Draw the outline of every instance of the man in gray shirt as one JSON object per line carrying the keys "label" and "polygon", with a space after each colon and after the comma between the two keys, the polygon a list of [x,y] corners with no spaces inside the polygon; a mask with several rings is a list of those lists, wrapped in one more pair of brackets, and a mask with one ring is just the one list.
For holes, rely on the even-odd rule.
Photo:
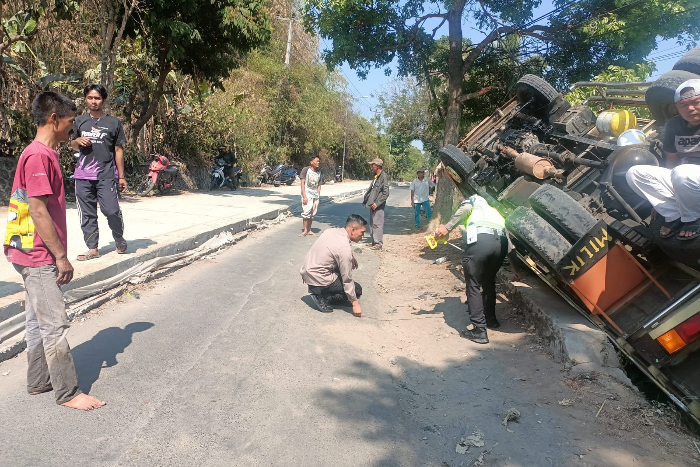
{"label": "man in gray shirt", "polygon": [[372,238],[372,249],[377,250],[381,250],[383,246],[383,235],[385,215],[385,205],[389,195],[389,184],[388,177],[383,170],[383,161],[377,158],[369,162],[375,175],[373,181],[365,194],[363,203],[370,211],[370,231]]}
{"label": "man in gray shirt", "polygon": [[358,300],[363,292],[361,286],[352,279],[352,271],[358,267],[357,262],[353,256],[351,242],[360,242],[366,230],[367,221],[358,215],[353,214],[348,217],[344,228],[331,228],[324,231],[309,251],[300,272],[304,283],[308,285],[308,289],[312,299],[321,312],[332,312],[331,303],[342,303],[346,301],[351,302],[353,313],[356,317],[361,317],[361,308]]}

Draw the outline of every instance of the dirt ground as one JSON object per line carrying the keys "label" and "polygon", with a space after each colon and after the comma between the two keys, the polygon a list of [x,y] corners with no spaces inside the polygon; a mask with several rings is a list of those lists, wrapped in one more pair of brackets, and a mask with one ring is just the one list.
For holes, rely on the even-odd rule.
{"label": "dirt ground", "polygon": [[[680,421],[675,407],[650,403],[634,388],[630,388],[606,375],[568,373],[560,363],[554,362],[523,311],[515,308],[502,293],[496,310],[502,328],[489,331],[490,344],[481,346],[461,338],[457,332],[468,324],[459,251],[443,244],[433,251],[428,248],[424,239],[425,232],[413,229],[413,213],[407,200],[387,212],[387,232],[376,282],[383,295],[381,306],[387,311],[377,318],[381,323],[361,335],[333,331],[381,358],[394,379],[407,417],[424,426],[425,438],[416,442],[444,444],[444,457],[426,465],[563,466],[675,466],[700,465],[700,442]],[[521,417],[503,426],[502,422],[509,409],[516,409]],[[459,442],[473,434],[483,440],[461,455],[470,440]],[[355,252],[360,262],[363,255],[374,254],[365,246]],[[433,262],[444,255],[448,260],[438,264]]]}

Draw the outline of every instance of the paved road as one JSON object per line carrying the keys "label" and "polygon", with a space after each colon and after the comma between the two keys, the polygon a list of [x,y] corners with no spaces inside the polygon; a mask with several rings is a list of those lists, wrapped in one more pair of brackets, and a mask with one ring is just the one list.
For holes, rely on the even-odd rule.
{"label": "paved road", "polygon": [[[410,229],[412,218],[407,189],[392,191],[389,231],[399,234],[388,240],[386,252],[378,253],[363,248],[355,278],[363,285],[363,319],[354,318],[349,308],[324,315],[311,308],[297,271],[314,238],[299,238],[299,218],[256,234],[214,258],[195,263],[117,303],[112,303],[73,325],[69,336],[82,388],[108,402],[107,406],[87,414],[56,406],[51,393],[30,397],[25,393],[25,354],[0,364],[0,466],[415,466],[474,465],[480,451],[491,449],[484,464],[506,467],[555,466],[617,466],[688,465],[676,456],[677,447],[659,449],[660,425],[640,436],[639,428],[620,429],[632,419],[624,415],[640,409],[619,401],[609,403],[600,420],[595,416],[605,396],[577,391],[563,384],[559,366],[538,351],[501,304],[499,309],[504,327],[490,334],[492,344],[482,347],[459,338],[456,331],[467,323],[460,292],[449,292],[457,282],[450,269],[434,266],[420,254],[408,259],[391,252],[412,241],[402,231]],[[323,206],[316,227],[340,224],[351,211],[364,212],[356,200]],[[477,430],[483,431],[486,445],[463,455],[455,453],[455,442]],[[505,428],[499,423],[510,406],[522,411],[522,421]],[[564,398],[578,401],[571,408],[556,403]]]}
{"label": "paved road", "polygon": [[[306,293],[297,271],[313,238],[297,238],[301,222],[292,222],[258,235],[211,260],[202,261],[179,272],[133,299],[105,308],[103,312],[73,326],[70,337],[82,388],[109,402],[105,408],[91,413],[79,413],[55,406],[52,394],[30,397],[24,393],[24,355],[0,365],[0,383],[0,466],[188,465],[407,465],[416,463],[416,452],[406,440],[421,438],[420,427],[403,423],[404,412],[389,393],[381,399],[339,398],[350,387],[393,386],[392,381],[377,381],[367,365],[367,357],[351,346],[336,341],[323,328],[329,321],[346,326],[348,332],[361,332],[362,326],[377,326],[376,321],[358,319],[340,309],[330,316],[313,311],[301,297]],[[333,204],[324,209],[323,222],[337,224],[359,204]],[[367,251],[356,277],[360,283],[370,284],[380,259]],[[368,286],[363,302],[370,303],[377,292]],[[366,317],[376,313],[370,306],[365,308]]]}

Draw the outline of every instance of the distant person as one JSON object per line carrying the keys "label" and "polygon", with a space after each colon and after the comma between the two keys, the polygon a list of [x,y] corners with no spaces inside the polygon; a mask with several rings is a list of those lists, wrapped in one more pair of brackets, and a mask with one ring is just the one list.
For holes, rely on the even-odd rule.
{"label": "distant person", "polygon": [[436,185],[433,182],[425,178],[425,169],[422,168],[417,171],[417,178],[412,181],[410,186],[411,196],[411,204],[414,208],[415,214],[415,227],[420,229],[420,218],[421,206],[425,212],[428,222],[430,222],[432,216],[432,212],[429,200],[430,189]]}
{"label": "distant person", "polygon": [[505,231],[505,221],[499,212],[488,204],[485,199],[478,195],[473,195],[462,203],[447,224],[439,226],[435,233],[437,238],[446,236],[450,230],[458,226],[462,229],[463,255],[462,263],[466,286],[467,304],[471,323],[459,335],[479,344],[488,344],[487,328],[499,328],[500,324],[496,317],[496,276],[508,252],[508,241]]}
{"label": "distant person", "polygon": [[316,214],[319,206],[322,180],[322,176],[320,170],[320,160],[319,156],[315,155],[310,157],[309,162],[309,166],[303,168],[300,174],[301,185],[302,211],[303,230],[300,236],[315,235],[311,229],[313,218]]}
{"label": "distant person", "polygon": [[665,221],[658,234],[663,238],[675,237],[681,241],[689,241],[700,237],[700,79],[692,79],[684,82],[676,89],[674,100],[679,114],[668,121],[665,128],[665,136],[663,142],[663,149],[666,154],[666,167],[643,165],[632,166],[627,172],[626,178],[629,185],[637,194],[647,199],[653,207],[655,212],[664,217]]}
{"label": "distant person", "polygon": [[27,386],[30,396],[54,390],[57,404],[80,410],[90,410],[106,405],[101,401],[80,391],[69,344],[66,339],[69,323],[60,286],[69,283],[73,277],[73,268],[67,257],[67,235],[65,193],[59,158],[56,149],[61,142],[69,141],[74,125],[76,106],[70,99],[57,93],[48,91],[39,94],[32,103],[32,115],[38,127],[34,141],[27,146],[18,161],[12,188],[4,246],[6,258],[22,276],[26,293],[25,311],[26,315],[27,371]]}
{"label": "distant person", "polygon": [[361,286],[352,279],[352,271],[359,266],[353,255],[351,242],[359,242],[363,237],[366,230],[367,221],[359,215],[353,214],[347,218],[345,227],[326,229],[315,242],[308,253],[300,272],[304,283],[308,285],[308,290],[313,301],[321,312],[333,312],[332,304],[341,304],[348,301],[351,306],[354,316],[361,317],[361,308],[359,302],[362,292]]}
{"label": "distant person", "polygon": [[88,108],[88,113],[78,116],[75,121],[75,132],[70,146],[80,154],[74,175],[76,198],[84,239],[89,251],[78,256],[77,260],[82,261],[99,258],[98,246],[99,239],[97,205],[99,201],[100,210],[106,217],[114,239],[117,253],[122,254],[127,251],[127,243],[123,236],[124,232],[124,224],[119,202],[119,192],[125,191],[128,187],[125,177],[123,147],[126,143],[126,137],[120,119],[105,113],[104,106],[107,95],[107,89],[101,84],[90,84],[84,88],[85,101]]}
{"label": "distant person", "polygon": [[381,250],[383,247],[383,234],[385,218],[385,205],[389,195],[389,182],[388,177],[383,170],[383,160],[376,158],[369,163],[375,176],[365,194],[363,203],[370,211],[369,221],[372,240],[372,250]]}

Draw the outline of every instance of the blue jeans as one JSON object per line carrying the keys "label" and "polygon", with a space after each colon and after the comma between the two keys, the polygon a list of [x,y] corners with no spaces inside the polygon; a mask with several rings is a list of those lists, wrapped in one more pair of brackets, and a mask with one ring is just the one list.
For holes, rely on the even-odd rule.
{"label": "blue jeans", "polygon": [[414,203],[415,217],[415,226],[420,228],[420,216],[421,206],[422,206],[426,214],[428,222],[431,220],[432,212],[429,201],[427,200],[421,203]]}

